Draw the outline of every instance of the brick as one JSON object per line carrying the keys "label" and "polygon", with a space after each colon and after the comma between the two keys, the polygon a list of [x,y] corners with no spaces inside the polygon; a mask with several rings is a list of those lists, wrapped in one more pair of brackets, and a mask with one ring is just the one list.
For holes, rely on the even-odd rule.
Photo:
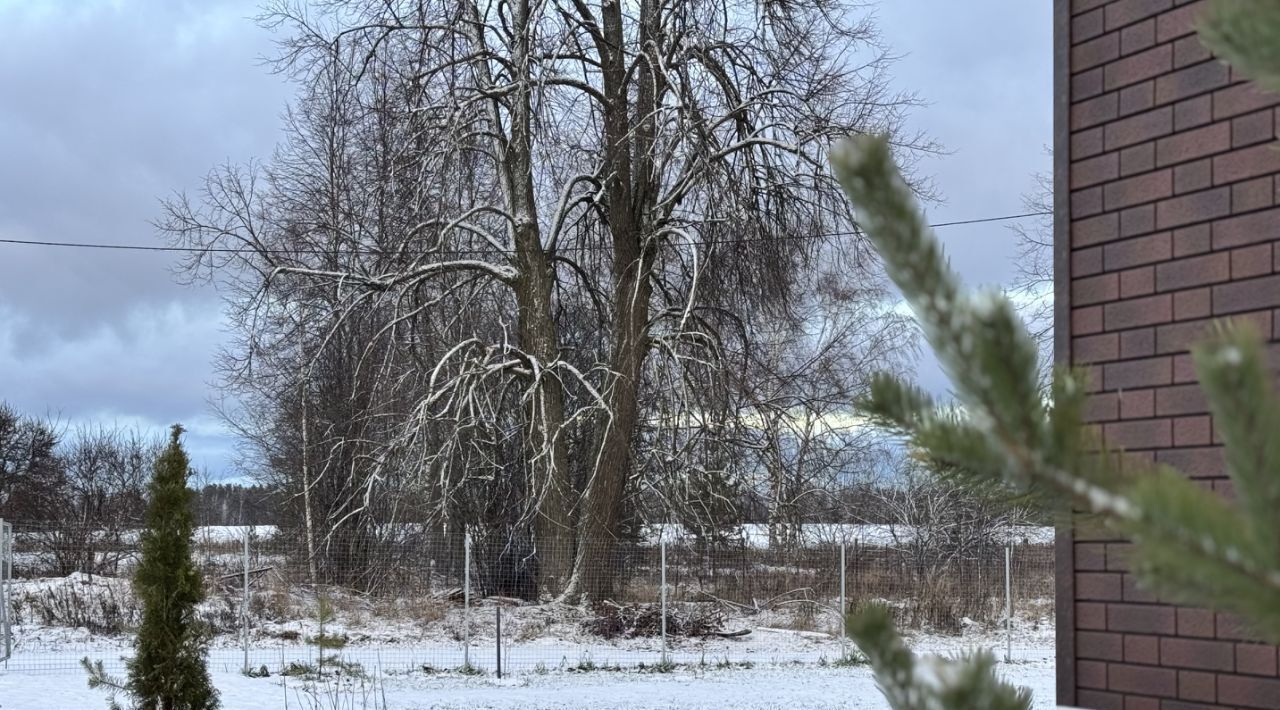
{"label": "brick", "polygon": [[1230,210],[1230,188],[1217,188],[1217,189],[1188,194],[1158,203],[1156,209],[1156,228],[1162,230],[1198,222],[1212,220],[1227,215]]}
{"label": "brick", "polygon": [[[1167,294],[1151,296],[1104,304],[1104,326],[1106,330],[1118,330],[1170,322],[1172,318],[1172,298]],[[1217,308],[1217,295],[1215,291],[1215,311]]]}
{"label": "brick", "polygon": [[[1206,124],[1213,120],[1212,108],[1212,96],[1202,96],[1178,102],[1174,107],[1174,122],[1175,130],[1180,131]],[[1101,151],[1101,143],[1097,149]],[[1078,154],[1073,151],[1073,155]]]}
{"label": "brick", "polygon": [[1174,316],[1176,321],[1205,318],[1211,316],[1211,288],[1201,288],[1185,291],[1180,291],[1174,294]]}
{"label": "brick", "polygon": [[1103,328],[1103,312],[1101,306],[1072,309],[1071,326],[1071,333],[1082,335],[1101,332]]}
{"label": "brick", "polygon": [[1111,664],[1107,669],[1108,689],[1118,692],[1164,697],[1177,697],[1177,671],[1168,669],[1120,664]]}
{"label": "brick", "polygon": [[1166,12],[1159,16],[1157,23],[1157,42],[1166,42],[1175,38],[1194,33],[1197,20],[1203,8],[1202,4],[1198,3],[1186,4],[1184,0],[1181,7],[1170,12]]}
{"label": "brick", "polygon": [[1103,129],[1099,127],[1073,133],[1071,137],[1071,156],[1075,159],[1079,159],[1093,156],[1103,152]]}
{"label": "brick", "polygon": [[1121,419],[1142,419],[1154,416],[1154,390],[1149,389],[1137,390],[1128,389],[1118,393]]}
{"label": "brick", "polygon": [[1103,65],[1118,58],[1120,54],[1120,38],[1118,33],[1111,33],[1074,45],[1071,50],[1071,65],[1073,72],[1079,72]]}
{"label": "brick", "polygon": [[1120,334],[1120,358],[1134,358],[1149,357],[1155,354],[1155,333],[1153,329],[1141,329],[1121,332]]}
{"label": "brick", "polygon": [[1173,170],[1162,170],[1115,181],[1104,186],[1104,208],[1109,211],[1166,198],[1173,195]]}
{"label": "brick", "polygon": [[1105,270],[1114,271],[1166,260],[1172,258],[1172,237],[1169,232],[1156,234],[1112,243],[1105,245],[1103,260]]}
{"label": "brick", "polygon": [[1250,625],[1240,618],[1232,614],[1219,612],[1216,616],[1216,638],[1239,641],[1255,642],[1259,640],[1257,633],[1251,630]]}
{"label": "brick", "polygon": [[1072,247],[1085,247],[1113,240],[1119,237],[1119,214],[1107,214],[1085,219],[1073,220],[1070,227],[1071,233]]}
{"label": "brick", "polygon": [[1176,615],[1177,636],[1189,637],[1213,638],[1215,634],[1215,621],[1213,612],[1201,609],[1185,608],[1177,608]]}
{"label": "brick", "polygon": [[1217,249],[1231,248],[1280,238],[1280,209],[1273,209],[1226,219],[1212,225],[1212,248]]}
{"label": "brick", "polygon": [[1104,67],[1104,89],[1109,91],[1157,77],[1172,71],[1173,53],[1172,44],[1163,44],[1109,63]]}
{"label": "brick", "polygon": [[1274,124],[1274,112],[1270,108],[1262,111],[1235,118],[1231,122],[1232,148],[1236,148],[1257,143],[1272,141],[1276,136]]}
{"label": "brick", "polygon": [[1277,650],[1274,646],[1258,644],[1237,643],[1235,647],[1235,672],[1245,674],[1267,676],[1277,676]]}
{"label": "brick", "polygon": [[[1275,275],[1223,284],[1213,287],[1213,305],[1215,315],[1229,314],[1280,306],[1280,275]],[[1110,316],[1105,316],[1104,322],[1110,324]],[[1104,306],[1105,313],[1108,306]]]}
{"label": "brick", "polygon": [[1071,189],[1077,189],[1095,185],[1116,179],[1119,174],[1119,153],[1108,153],[1096,157],[1075,162],[1071,168]]}
{"label": "brick", "polygon": [[1173,45],[1173,67],[1181,68],[1210,59],[1211,55],[1195,35],[1176,40]]}
{"label": "brick", "polygon": [[1167,448],[1172,444],[1171,423],[1167,420],[1138,420],[1109,423],[1104,425],[1104,438],[1108,447],[1129,450],[1143,450]]}
{"label": "brick", "polygon": [[1156,269],[1152,266],[1145,266],[1120,272],[1120,298],[1132,298],[1136,296],[1144,296],[1156,292]]}
{"label": "brick", "polygon": [[1071,36],[1073,41],[1078,42],[1091,39],[1100,35],[1104,32],[1104,15],[1102,7],[1073,18],[1071,28]]}
{"label": "brick", "polygon": [[1208,404],[1203,391],[1198,384],[1165,387],[1156,391],[1156,416],[1171,416],[1208,413]]}
{"label": "brick", "polygon": [[1232,279],[1247,279],[1271,273],[1273,264],[1272,253],[1272,244],[1266,243],[1236,249],[1230,252],[1231,272]]}
{"label": "brick", "polygon": [[1260,708],[1272,710],[1280,709],[1280,680],[1268,679],[1244,676],[1222,675],[1218,677],[1218,702],[1248,708]]}
{"label": "brick", "polygon": [[1178,675],[1178,698],[1186,700],[1212,702],[1216,700],[1216,680],[1214,674],[1202,672],[1179,670]]}
{"label": "brick", "polygon": [[1155,169],[1155,146],[1150,143],[1146,143],[1124,149],[1119,154],[1119,176],[1123,177],[1149,171]]}
{"label": "brick", "polygon": [[[1171,107],[1166,107],[1114,121],[1104,128],[1104,145],[1106,150],[1113,150],[1159,138],[1172,132],[1173,124],[1173,113]],[[1088,127],[1081,124],[1080,128]]]}
{"label": "brick", "polygon": [[[1163,104],[1206,93],[1228,85],[1230,81],[1229,71],[1225,65],[1215,61],[1192,65],[1160,76],[1156,81],[1156,103]],[[1173,66],[1174,57],[1171,51],[1169,67]]]}
{"label": "brick", "polygon": [[[1110,93],[1073,104],[1070,110],[1070,123],[1072,130],[1079,130],[1102,124],[1115,119],[1118,114],[1118,93]],[[1105,135],[1106,131],[1104,128],[1104,148],[1106,145]]]}
{"label": "brick", "polygon": [[1093,247],[1072,252],[1071,261],[1071,273],[1073,277],[1080,277],[1094,275],[1102,271],[1102,255],[1103,251],[1101,247]]}
{"label": "brick", "polygon": [[1148,664],[1159,664],[1159,637],[1132,635],[1124,635],[1123,640],[1123,659],[1106,659],[1110,660],[1122,660],[1129,663]]}
{"label": "brick", "polygon": [[1234,646],[1231,642],[1172,638],[1165,638],[1160,640],[1160,656],[1162,665],[1183,668],[1216,671],[1234,671]]}
{"label": "brick", "polygon": [[1124,710],[1160,710],[1160,700],[1154,698],[1150,698],[1131,696],[1127,696],[1125,700]]}
{"label": "brick", "polygon": [[1115,333],[1078,337],[1072,340],[1072,354],[1077,363],[1093,363],[1114,360],[1119,357],[1119,340]]}
{"label": "brick", "polygon": [[1100,571],[1105,570],[1106,560],[1106,548],[1105,544],[1089,543],[1074,544],[1074,565],[1076,570],[1091,571]]}
{"label": "brick", "polygon": [[1091,630],[1107,630],[1106,604],[1093,602],[1075,602],[1076,629]]}
{"label": "brick", "polygon": [[1280,99],[1275,95],[1260,89],[1251,83],[1244,83],[1218,90],[1213,95],[1213,120],[1219,120],[1240,115],[1275,105]]}
{"label": "brick", "polygon": [[1220,252],[1167,261],[1156,266],[1156,287],[1158,291],[1178,290],[1225,281],[1230,277],[1231,260],[1228,254]]}
{"label": "brick", "polygon": [[1177,258],[1209,251],[1211,247],[1211,226],[1207,224],[1202,224],[1179,229],[1173,232],[1173,249],[1174,257]]}
{"label": "brick", "polygon": [[1135,85],[1129,86],[1119,90],[1118,103],[1118,117],[1128,116],[1151,109],[1155,106],[1155,81],[1147,81]]}
{"label": "brick", "polygon": [[1123,635],[1116,633],[1086,632],[1078,632],[1076,636],[1076,649],[1078,658],[1108,661],[1119,661],[1124,660]]}
{"label": "brick", "polygon": [[1174,168],[1174,175],[1173,186],[1175,195],[1180,195],[1205,189],[1211,187],[1213,178],[1212,169],[1212,161],[1209,157],[1200,160],[1178,165]]}
{"label": "brick", "polygon": [[1217,186],[1263,175],[1273,174],[1280,171],[1280,152],[1272,143],[1263,143],[1214,157],[1213,161],[1214,181]]}
{"label": "brick", "polygon": [[1116,0],[1105,6],[1105,28],[1110,31],[1135,22],[1151,17],[1171,8],[1173,4],[1172,0]]}
{"label": "brick", "polygon": [[1117,274],[1111,273],[1106,273],[1097,276],[1087,277],[1073,280],[1071,292],[1072,303],[1081,306],[1115,300],[1119,294],[1119,279]]}
{"label": "brick", "polygon": [[1107,571],[1122,572],[1128,572],[1130,568],[1130,563],[1132,555],[1132,544],[1127,542],[1111,543],[1106,545],[1107,551]]}
{"label": "brick", "polygon": [[1221,447],[1200,447],[1176,449],[1156,452],[1156,460],[1178,470],[1193,479],[1222,477],[1225,472],[1225,464]]}
{"label": "brick", "polygon": [[1076,217],[1086,217],[1104,212],[1103,197],[1104,193],[1101,185],[1091,188],[1073,192],[1071,196],[1071,214]]}
{"label": "brick", "polygon": [[1121,32],[1120,41],[1121,55],[1130,55],[1156,45],[1155,38],[1156,23],[1154,18],[1124,28]]}
{"label": "brick", "polygon": [[1155,205],[1144,205],[1127,209],[1119,213],[1119,238],[1125,238],[1155,231]]}
{"label": "brick", "polygon": [[1081,706],[1098,710],[1126,710],[1124,706],[1125,698],[1117,694],[1088,689],[1080,689],[1077,693],[1077,701]]}
{"label": "brick", "polygon": [[1123,591],[1124,601],[1136,603],[1157,603],[1160,601],[1156,595],[1140,585],[1136,577],[1130,574],[1126,574],[1123,578]]}
{"label": "brick", "polygon": [[1157,165],[1161,167],[1194,160],[1217,153],[1229,150],[1231,137],[1230,125],[1226,123],[1216,123],[1204,127],[1190,130],[1157,141],[1156,156]]}
{"label": "brick", "polygon": [[1100,95],[1104,92],[1103,85],[1104,74],[1102,68],[1098,67],[1071,77],[1071,98],[1074,102]]}
{"label": "brick", "polygon": [[1099,661],[1079,660],[1077,664],[1076,672],[1078,685],[1083,688],[1107,689],[1107,664]]}
{"label": "brick", "polygon": [[1205,704],[1194,702],[1177,700],[1165,699],[1159,702],[1161,710],[1223,710],[1222,706]]}
{"label": "brick", "polygon": [[1184,353],[1180,354],[1175,354],[1173,358],[1173,383],[1178,384],[1192,383],[1196,381],[1196,376],[1193,359],[1189,353]]}
{"label": "brick", "polygon": [[[1114,420],[1118,418],[1118,395],[1113,393],[1091,395],[1087,398],[1083,415],[1085,422],[1098,422]],[[1077,564],[1077,569],[1082,569],[1079,564]]]}
{"label": "brick", "polygon": [[1233,213],[1240,213],[1253,211],[1270,207],[1274,204],[1275,190],[1273,176],[1267,176],[1235,184],[1232,188],[1232,207]]}
{"label": "brick", "polygon": [[[1156,353],[1163,355],[1179,352],[1187,352],[1194,345],[1204,339],[1208,331],[1209,322],[1204,320],[1182,322],[1160,326],[1156,331]],[[1208,308],[1200,304],[1192,303],[1197,309],[1191,315],[1198,315]]]}
{"label": "brick", "polygon": [[1209,416],[1180,417],[1173,421],[1173,442],[1175,447],[1192,446],[1205,446],[1211,444],[1211,420]]}
{"label": "brick", "polygon": [[1129,389],[1166,385],[1170,384],[1172,375],[1171,362],[1167,357],[1105,364],[1103,369],[1104,388],[1108,390]]}
{"label": "brick", "polygon": [[1120,601],[1122,597],[1122,579],[1120,574],[1104,573],[1082,572],[1075,575],[1075,591],[1077,599],[1085,601]]}

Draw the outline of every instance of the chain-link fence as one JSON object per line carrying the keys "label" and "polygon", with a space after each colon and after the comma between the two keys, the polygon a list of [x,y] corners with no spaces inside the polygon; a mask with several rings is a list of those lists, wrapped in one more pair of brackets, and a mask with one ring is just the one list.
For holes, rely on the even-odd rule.
{"label": "chain-link fence", "polygon": [[[808,526],[798,535],[773,535],[763,526],[745,526],[715,540],[688,535],[675,526],[655,526],[611,545],[608,554],[579,566],[591,573],[560,581],[539,567],[544,559],[572,560],[576,550],[536,551],[531,540],[402,525],[355,534],[331,534],[309,544],[302,531],[258,528],[201,528],[196,535],[196,555],[208,593],[198,613],[211,632],[210,663],[219,669],[301,674],[369,670],[516,674],[681,664],[734,665],[848,662],[853,649],[842,636],[841,612],[872,602],[890,606],[918,650],[950,652],[983,647],[1014,659],[1050,658],[1053,644],[1053,536],[1044,528],[1001,529],[984,536],[933,536],[917,530],[871,525]],[[13,624],[13,652],[5,667],[14,672],[76,668],[83,656],[117,668],[128,654],[140,613],[129,579],[139,554],[137,531],[87,532],[50,526],[14,526],[5,618]]]}

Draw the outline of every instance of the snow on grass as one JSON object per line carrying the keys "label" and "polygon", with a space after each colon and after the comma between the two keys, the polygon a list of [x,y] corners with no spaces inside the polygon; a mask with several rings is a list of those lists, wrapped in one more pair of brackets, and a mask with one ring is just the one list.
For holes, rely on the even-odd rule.
{"label": "snow on grass", "polygon": [[[801,526],[801,545],[858,544],[893,548],[914,541],[918,533],[916,526],[891,524],[809,523]],[[1012,526],[994,531],[995,542],[1021,544],[1051,544],[1054,540],[1054,528],[1046,526]],[[769,526],[765,524],[742,524],[727,533],[728,540],[743,542],[748,548],[765,549],[770,548]],[[660,539],[674,540],[692,539],[692,535],[679,523],[645,525],[643,533],[645,541],[655,545]]]}
{"label": "snow on grass", "polygon": [[[232,671],[212,670],[213,678],[222,695],[223,707],[229,710],[263,710],[279,708],[383,708],[387,710],[458,709],[614,709],[687,708],[693,710],[730,707],[739,710],[807,708],[881,709],[886,707],[868,667],[828,668],[758,665],[751,668],[718,669],[713,666],[680,668],[668,673],[603,671],[585,672],[556,672],[499,679],[490,675],[473,677],[450,674],[371,674],[368,678],[313,682],[290,677],[249,678]],[[0,706],[7,710],[43,710],[47,708],[89,708],[106,706],[103,694],[87,689],[81,672],[57,675],[29,675],[0,672]],[[999,665],[998,671],[1007,680],[1033,690],[1036,708],[1054,708],[1054,667],[1051,661]]]}

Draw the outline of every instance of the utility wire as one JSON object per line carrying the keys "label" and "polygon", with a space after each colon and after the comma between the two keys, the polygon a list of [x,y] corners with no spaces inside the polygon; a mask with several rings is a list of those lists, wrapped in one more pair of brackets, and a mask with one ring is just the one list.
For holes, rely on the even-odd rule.
{"label": "utility wire", "polygon": [[[0,244],[42,247],[127,251],[160,252],[292,254],[329,254],[329,250],[307,249],[255,249],[240,247],[194,247],[49,241],[0,238]],[[855,236],[859,232],[847,231],[762,238],[729,239],[704,241],[699,244],[733,244]],[[936,223],[928,226],[935,228],[989,223],[1052,215],[1047,210],[1020,214]],[[492,254],[497,250],[459,250],[399,251],[356,249],[345,252],[374,255],[415,254],[435,254],[459,256]],[[609,248],[602,246],[568,247],[568,251],[601,250]],[[515,253],[508,249],[498,253]]]}

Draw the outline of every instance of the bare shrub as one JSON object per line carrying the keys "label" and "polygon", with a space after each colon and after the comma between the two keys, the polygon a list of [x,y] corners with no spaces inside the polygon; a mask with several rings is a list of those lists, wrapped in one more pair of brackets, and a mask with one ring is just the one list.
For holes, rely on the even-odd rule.
{"label": "bare shrub", "polygon": [[106,635],[117,635],[132,631],[138,623],[140,611],[132,594],[118,591],[114,584],[78,584],[70,580],[47,586],[15,598],[15,607],[29,609],[33,618],[43,625],[86,629],[92,633]]}
{"label": "bare shrub", "polygon": [[[662,630],[662,610],[660,605],[650,604],[620,605],[608,602],[591,605],[592,616],[582,623],[583,630],[606,639],[650,637],[660,636]],[[667,636],[701,637],[713,634],[723,630],[724,614],[711,604],[689,603],[669,607],[666,622]]]}

